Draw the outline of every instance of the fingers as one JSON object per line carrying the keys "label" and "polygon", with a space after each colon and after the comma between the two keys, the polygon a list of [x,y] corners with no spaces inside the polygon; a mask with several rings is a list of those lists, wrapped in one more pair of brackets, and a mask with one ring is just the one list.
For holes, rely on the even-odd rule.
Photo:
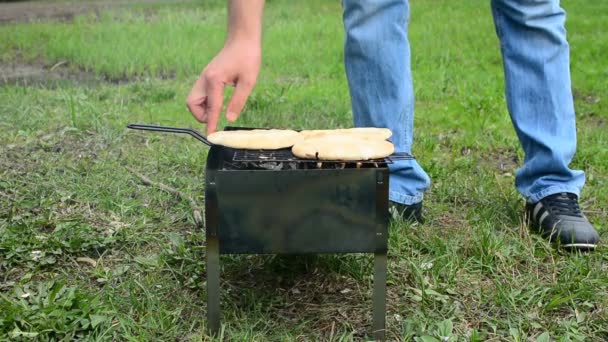
{"label": "fingers", "polygon": [[207,122],[206,103],[207,98],[204,87],[204,82],[202,78],[199,78],[195,83],[186,100],[186,104],[189,110],[198,122],[204,123]]}
{"label": "fingers", "polygon": [[197,121],[203,123],[207,122],[207,115],[205,107],[206,97],[201,97],[203,98],[199,98],[191,100],[187,100],[187,104],[188,108]]}
{"label": "fingers", "polygon": [[223,102],[223,83],[207,75],[202,75],[195,83],[186,100],[187,107],[198,122],[207,123],[207,130],[208,134],[212,133],[216,130],[219,117]]}
{"label": "fingers", "polygon": [[248,97],[252,90],[255,82],[250,81],[246,80],[239,80],[236,86],[236,88],[228,105],[226,111],[226,118],[231,122],[236,121],[246,102]]}
{"label": "fingers", "polygon": [[207,94],[206,105],[206,112],[207,130],[207,134],[210,134],[216,131],[217,125],[222,107],[223,103],[223,96],[224,84],[221,82],[207,80],[206,85]]}

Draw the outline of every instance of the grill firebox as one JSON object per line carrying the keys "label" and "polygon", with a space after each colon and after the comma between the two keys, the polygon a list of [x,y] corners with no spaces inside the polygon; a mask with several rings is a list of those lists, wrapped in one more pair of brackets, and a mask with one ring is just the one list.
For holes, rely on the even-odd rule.
{"label": "grill firebox", "polygon": [[[207,310],[209,330],[216,334],[220,327],[220,254],[295,254],[328,253],[374,253],[374,281],[372,311],[372,327],[374,338],[384,339],[388,235],[388,210],[389,160],[383,160],[352,162],[303,160],[293,157],[288,150],[264,154],[212,145],[208,154],[205,179],[205,208],[207,280],[208,302]],[[394,158],[412,158],[408,155],[398,155]],[[146,129],[141,125],[132,128]]]}
{"label": "grill firebox", "polygon": [[[384,163],[377,167],[341,168],[341,163],[324,163],[326,168],[290,169],[235,169],[233,159],[235,150],[214,145],[208,155],[206,173],[206,232],[208,237],[218,237],[221,254],[234,254],[249,253],[253,254],[362,253],[386,252],[387,246],[388,202],[388,169]],[[297,166],[309,166],[300,162]],[[331,168],[331,164],[335,164],[336,168]]]}

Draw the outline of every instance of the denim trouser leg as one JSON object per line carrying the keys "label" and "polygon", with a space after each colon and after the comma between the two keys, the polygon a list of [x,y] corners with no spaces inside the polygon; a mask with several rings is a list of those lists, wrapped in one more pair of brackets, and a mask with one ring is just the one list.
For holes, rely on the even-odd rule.
{"label": "denim trouser leg", "polygon": [[566,39],[565,24],[565,12],[560,8],[559,0],[492,0],[492,7],[497,33],[500,39],[504,65],[507,102],[512,121],[525,153],[524,165],[516,173],[516,185],[519,192],[530,202],[535,202],[546,196],[560,192],[570,192],[578,195],[585,182],[585,177],[582,171],[572,170],[568,167],[576,150],[576,138],[575,115],[571,90],[569,63],[569,46]]}
{"label": "denim trouser leg", "polygon": [[[414,106],[413,89],[410,65],[410,52],[407,31],[409,9],[407,0],[377,0],[373,1],[353,0],[343,0],[344,12],[344,22],[346,33],[345,50],[345,65],[350,90],[355,126],[385,127],[391,129],[393,133],[391,140],[399,152],[411,152],[413,132],[413,110]],[[416,161],[399,161],[390,165],[390,179],[389,198],[393,201],[406,204],[413,204],[422,200],[424,191],[430,186],[430,179]]]}

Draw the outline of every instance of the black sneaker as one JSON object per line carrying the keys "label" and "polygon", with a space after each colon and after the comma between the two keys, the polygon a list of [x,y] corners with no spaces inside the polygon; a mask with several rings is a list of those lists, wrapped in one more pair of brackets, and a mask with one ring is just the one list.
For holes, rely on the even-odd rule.
{"label": "black sneaker", "polygon": [[571,193],[560,193],[548,196],[535,203],[530,203],[526,204],[526,217],[529,225],[544,237],[553,242],[557,242],[564,248],[568,250],[594,250],[599,241],[599,235],[581,211],[578,203],[578,199],[576,195]]}
{"label": "black sneaker", "polygon": [[389,213],[391,218],[395,220],[403,220],[411,222],[424,223],[424,219],[422,213],[422,201],[414,204],[408,205],[392,201],[389,201]]}

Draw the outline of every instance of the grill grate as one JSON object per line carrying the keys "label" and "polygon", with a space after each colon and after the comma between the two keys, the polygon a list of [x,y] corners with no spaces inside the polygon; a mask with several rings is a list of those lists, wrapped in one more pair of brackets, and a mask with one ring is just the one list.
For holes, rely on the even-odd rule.
{"label": "grill grate", "polygon": [[238,162],[288,162],[307,163],[312,162],[335,163],[353,163],[370,164],[387,163],[389,164],[399,160],[413,160],[415,158],[409,154],[402,152],[396,152],[386,158],[379,159],[361,160],[346,161],[340,160],[328,160],[302,159],[293,155],[290,149],[281,149],[279,150],[236,150],[233,157],[233,161]]}

